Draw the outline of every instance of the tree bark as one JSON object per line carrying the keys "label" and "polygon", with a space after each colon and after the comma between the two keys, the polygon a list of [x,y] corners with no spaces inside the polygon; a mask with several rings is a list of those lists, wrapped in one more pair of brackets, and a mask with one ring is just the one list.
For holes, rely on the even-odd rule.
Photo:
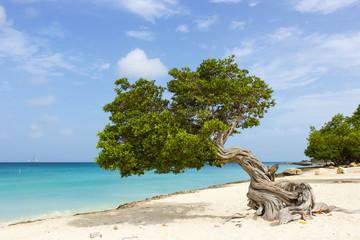
{"label": "tree bark", "polygon": [[294,220],[302,219],[306,220],[312,218],[312,213],[320,211],[325,212],[329,212],[336,207],[327,205],[324,203],[315,203],[315,196],[310,185],[303,182],[275,181],[274,175],[278,168],[278,163],[268,168],[260,161],[248,150],[237,147],[232,147],[225,150],[224,145],[227,139],[231,134],[241,119],[237,118],[232,121],[228,130],[217,133],[213,140],[218,150],[217,154],[221,158],[220,163],[222,166],[228,163],[237,163],[247,172],[250,177],[250,183],[249,190],[247,194],[248,200],[248,206],[255,210],[257,215],[268,221],[279,220],[279,224],[284,224]]}

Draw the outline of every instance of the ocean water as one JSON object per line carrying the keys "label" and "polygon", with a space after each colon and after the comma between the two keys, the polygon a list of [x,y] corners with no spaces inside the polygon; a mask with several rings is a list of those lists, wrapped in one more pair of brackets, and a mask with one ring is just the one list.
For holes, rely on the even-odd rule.
{"label": "ocean water", "polygon": [[[104,170],[94,163],[0,163],[0,225],[22,221],[59,216],[91,211],[96,211],[115,208],[124,203],[140,200],[162,194],[168,194],[173,192],[203,188],[218,184],[250,179],[245,171],[237,164],[228,164],[222,168],[206,166],[200,170],[189,170],[182,174],[166,174],[160,175],[149,172],[142,176],[134,176],[126,178],[121,178],[119,173]],[[278,173],[286,169],[295,165],[280,165]],[[275,163],[268,162],[263,164],[270,166]]]}

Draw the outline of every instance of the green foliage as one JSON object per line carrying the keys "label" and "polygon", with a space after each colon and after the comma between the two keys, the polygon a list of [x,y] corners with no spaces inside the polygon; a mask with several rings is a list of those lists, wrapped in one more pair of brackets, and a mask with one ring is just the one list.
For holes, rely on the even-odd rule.
{"label": "green foliage", "polygon": [[351,117],[345,117],[341,114],[335,115],[332,120],[325,124],[321,129],[317,130],[312,125],[310,128],[310,134],[308,139],[308,145],[304,153],[315,161],[327,160],[331,160],[337,165],[347,164],[354,161],[359,163],[360,159],[360,130],[359,126],[360,108],[360,104]]}
{"label": "green foliage", "polygon": [[356,110],[351,117],[348,117],[347,120],[348,123],[351,124],[352,127],[356,128],[360,128],[360,105],[359,105]]}
{"label": "green foliage", "polygon": [[[187,68],[178,69],[174,68],[168,73],[174,78],[167,85],[167,89],[172,95],[170,100],[164,99],[162,95],[166,89],[160,86],[155,85],[155,81],[140,79],[131,85],[126,78],[117,80],[115,90],[117,94],[113,102],[104,106],[104,111],[109,112],[111,124],[106,125],[103,131],[98,133],[99,140],[97,148],[101,149],[96,162],[103,168],[111,170],[119,169],[121,176],[126,177],[134,174],[141,175],[148,171],[153,170],[157,173],[181,173],[187,168],[201,169],[205,164],[219,165],[219,160],[216,153],[217,149],[212,141],[215,133],[229,129],[229,123],[235,118],[241,118],[237,127],[243,129],[259,125],[259,120],[266,113],[268,108],[274,105],[274,101],[271,97],[272,89],[267,86],[265,82],[254,76],[248,76],[248,71],[239,69],[233,57],[223,60],[204,60],[195,72]],[[237,130],[232,133],[239,133]]]}

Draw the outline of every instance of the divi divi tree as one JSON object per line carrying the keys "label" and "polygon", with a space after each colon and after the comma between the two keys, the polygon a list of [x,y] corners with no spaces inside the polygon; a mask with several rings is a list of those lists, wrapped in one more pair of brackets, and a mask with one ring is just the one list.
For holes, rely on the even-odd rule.
{"label": "divi divi tree", "polygon": [[[279,165],[268,167],[263,164],[248,150],[238,147],[225,148],[224,145],[229,137],[244,129],[259,125],[259,121],[271,106],[275,105],[274,100],[271,96],[273,90],[263,81],[259,77],[249,76],[247,70],[239,69],[233,56],[223,60],[209,59],[202,62],[195,72],[187,68],[173,69],[168,73],[174,79],[167,83],[167,88],[156,85],[154,81],[140,79],[132,84],[125,78],[117,80],[115,90],[117,94],[113,102],[104,106],[104,111],[110,113],[110,118],[111,123],[106,125],[103,131],[98,133],[99,140],[97,146],[100,150],[96,163],[103,168],[109,170],[119,170],[122,177],[134,175],[141,175],[148,171],[153,171],[160,174],[165,173],[179,173],[191,168],[200,169],[207,164],[220,167],[228,163],[238,163],[249,175],[251,180],[247,196],[249,201],[248,206],[255,210],[257,214],[267,220],[278,220],[282,223],[301,218],[305,219],[311,217],[311,212],[329,209],[325,204],[315,204],[314,194],[309,184],[282,181],[274,183],[274,175]],[[172,96],[164,99],[163,94],[167,90]]]}

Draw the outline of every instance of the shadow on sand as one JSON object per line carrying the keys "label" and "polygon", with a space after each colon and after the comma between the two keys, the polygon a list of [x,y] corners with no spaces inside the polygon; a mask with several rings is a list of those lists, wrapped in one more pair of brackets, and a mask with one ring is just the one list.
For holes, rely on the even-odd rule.
{"label": "shadow on sand", "polygon": [[218,219],[224,221],[230,220],[232,216],[222,216],[201,214],[209,204],[202,203],[180,203],[168,203],[158,202],[160,203],[144,204],[142,205],[124,209],[117,209],[106,211],[82,214],[78,214],[76,219],[70,222],[69,225],[77,227],[88,227],[126,223],[134,225],[149,225],[169,223],[175,220],[186,219],[207,218]]}

